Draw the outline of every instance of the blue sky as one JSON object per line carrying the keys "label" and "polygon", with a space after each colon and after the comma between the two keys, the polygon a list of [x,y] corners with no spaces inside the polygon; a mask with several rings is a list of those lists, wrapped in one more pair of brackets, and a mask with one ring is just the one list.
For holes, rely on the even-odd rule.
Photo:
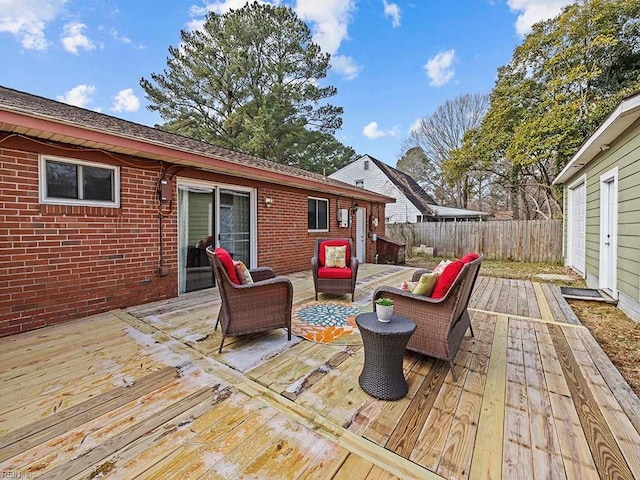
{"label": "blue sky", "polygon": [[[343,127],[335,136],[361,154],[367,153],[395,167],[403,142],[418,119],[427,117],[446,101],[467,93],[490,92],[494,84],[498,67],[507,63],[533,23],[557,15],[568,0],[274,0],[267,3],[291,6],[312,30],[315,41],[332,56],[332,67],[325,81],[339,90],[330,103],[344,107]],[[165,69],[168,47],[178,45],[181,29],[199,29],[207,11],[222,13],[245,4],[244,0],[0,0],[0,53],[4,59],[0,72],[0,85],[72,104],[147,125],[162,122],[158,115],[145,108],[148,104],[138,80]]]}

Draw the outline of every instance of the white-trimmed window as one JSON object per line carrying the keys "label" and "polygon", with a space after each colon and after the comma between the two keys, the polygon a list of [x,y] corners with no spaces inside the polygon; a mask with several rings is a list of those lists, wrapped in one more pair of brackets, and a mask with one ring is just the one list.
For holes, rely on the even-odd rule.
{"label": "white-trimmed window", "polygon": [[85,161],[49,156],[41,156],[39,164],[40,192],[40,199],[42,203],[57,204],[103,206],[119,207],[119,194],[120,188],[119,167]]}
{"label": "white-trimmed window", "polygon": [[327,199],[308,197],[308,231],[328,231],[328,225],[329,203]]}

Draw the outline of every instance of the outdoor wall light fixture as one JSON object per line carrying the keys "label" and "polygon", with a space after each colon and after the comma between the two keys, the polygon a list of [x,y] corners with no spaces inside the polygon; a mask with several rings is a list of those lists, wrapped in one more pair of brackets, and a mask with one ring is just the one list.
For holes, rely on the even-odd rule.
{"label": "outdoor wall light fixture", "polygon": [[273,199],[269,197],[265,197],[264,200],[264,202],[267,208],[268,208],[272,205],[273,201]]}
{"label": "outdoor wall light fixture", "polygon": [[351,213],[352,215],[356,213],[359,207],[358,203],[356,201],[351,209]]}

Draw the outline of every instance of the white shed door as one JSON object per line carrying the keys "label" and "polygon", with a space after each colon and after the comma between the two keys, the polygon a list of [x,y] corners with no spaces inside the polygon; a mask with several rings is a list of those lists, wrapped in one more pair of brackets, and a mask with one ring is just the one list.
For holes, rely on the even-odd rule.
{"label": "white shed door", "polygon": [[585,181],[569,189],[568,245],[568,252],[569,266],[584,275],[585,273],[585,236],[586,214],[586,194]]}

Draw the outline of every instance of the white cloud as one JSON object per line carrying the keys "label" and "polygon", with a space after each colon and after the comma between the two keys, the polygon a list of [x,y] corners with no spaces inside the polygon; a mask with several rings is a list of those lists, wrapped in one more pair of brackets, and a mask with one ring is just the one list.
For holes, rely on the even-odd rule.
{"label": "white cloud", "polygon": [[449,82],[454,77],[454,70],[452,66],[455,58],[455,49],[451,49],[446,51],[437,53],[433,58],[428,60],[424,67],[430,80],[430,86],[442,86]]}
{"label": "white cloud", "polygon": [[341,55],[335,55],[331,57],[331,68],[337,73],[343,76],[345,79],[350,80],[355,79],[361,69],[361,67],[357,65],[352,57]]}
{"label": "white cloud", "polygon": [[352,0],[297,0],[294,10],[302,20],[311,24],[314,42],[320,45],[323,51],[333,55],[337,52],[343,40],[348,38],[347,28],[351,18],[351,14],[355,7],[355,2]]}
{"label": "white cloud", "polygon": [[[190,6],[189,12],[192,17],[205,17],[210,12],[220,15],[227,13],[231,10],[237,10],[252,2],[248,0],[216,0],[203,6],[197,5]],[[204,18],[195,18],[187,23],[187,30],[193,31],[198,30],[202,30],[204,26],[205,20]],[[276,6],[280,5],[281,1],[279,0],[266,1],[260,0],[256,0],[260,4],[268,4]]]}
{"label": "white cloud", "polygon": [[400,133],[396,127],[386,131],[378,129],[378,122],[372,121],[363,128],[362,132],[365,137],[375,140],[375,139],[386,136],[390,136],[395,137]]}
{"label": "white cloud", "polygon": [[77,22],[71,22],[63,26],[63,36],[61,39],[63,46],[66,51],[75,55],[79,54],[78,49],[82,48],[89,51],[95,49],[95,45],[85,36],[83,32],[87,27],[85,24]]}
{"label": "white cloud", "polygon": [[415,120],[410,127],[408,133],[410,134],[413,132],[418,132],[421,127],[423,120],[422,118],[419,118]]}
{"label": "white cloud", "polygon": [[532,25],[540,21],[546,20],[554,17],[560,13],[563,7],[574,2],[576,0],[508,0],[507,3],[512,12],[521,12],[518,16],[515,25],[517,33],[522,37],[531,31]]}
{"label": "white cloud", "polygon": [[63,7],[67,0],[0,0],[0,32],[5,32],[13,34],[20,42],[23,48],[30,50],[46,50],[49,44],[45,35],[45,29],[48,23],[54,20],[61,12]]}
{"label": "white cloud", "polygon": [[[308,24],[312,32],[314,42],[320,46],[323,52],[328,53],[332,56],[332,65],[334,70],[349,79],[355,78],[360,70],[351,57],[336,54],[344,40],[348,38],[348,26],[352,17],[352,13],[355,9],[355,0],[289,0],[287,2],[301,19]],[[247,0],[216,0],[204,6],[191,6],[190,13],[193,18],[186,27],[192,31],[202,29],[204,24],[203,16],[210,12],[221,14],[227,13],[229,10],[242,8],[246,4],[251,2]],[[277,6],[283,4],[283,0],[269,0],[258,2]]]}
{"label": "white cloud", "polygon": [[401,26],[401,14],[400,9],[397,4],[393,3],[389,3],[385,0],[383,0],[384,8],[384,12],[385,16],[392,18],[392,26],[395,28]]}
{"label": "white cloud", "polygon": [[143,45],[135,45],[132,40],[128,37],[124,35],[121,35],[117,30],[113,29],[110,32],[110,34],[114,39],[123,43],[127,45],[131,45],[133,47],[137,49],[144,49],[147,48]]}
{"label": "white cloud", "polygon": [[[217,0],[204,6],[199,6],[195,5],[189,8],[192,16],[205,16],[208,12],[213,12],[217,14],[224,14],[232,10],[236,10],[242,8],[248,3],[252,3],[252,1],[246,0]],[[257,1],[261,4],[268,4],[277,5],[281,4],[279,0],[275,0],[273,1]]]}
{"label": "white cloud", "polygon": [[204,27],[205,21],[204,19],[194,19],[186,23],[186,30],[193,32],[196,31],[203,31]]}
{"label": "white cloud", "polygon": [[[338,50],[343,40],[348,38],[347,28],[351,18],[351,14],[355,7],[355,0],[288,0],[287,4],[291,5],[293,9],[301,19],[309,24],[313,34],[314,42],[318,43],[324,52],[334,55]],[[247,0],[216,0],[204,6],[190,6],[190,14],[194,19],[188,23],[188,28],[192,30],[201,29],[204,23],[203,16],[210,12],[223,15],[232,9],[238,9],[251,2]],[[278,6],[283,3],[282,0],[260,0],[258,3]]]}
{"label": "white cloud", "polygon": [[111,108],[112,111],[119,112],[125,111],[130,112],[134,112],[138,110],[140,106],[140,101],[134,94],[132,89],[128,88],[120,91],[114,98],[114,103]]}
{"label": "white cloud", "polygon": [[92,97],[96,90],[95,86],[81,84],[74,87],[61,96],[56,96],[57,100],[61,101],[74,106],[86,108],[91,101]]}
{"label": "white cloud", "polygon": [[131,39],[128,37],[124,35],[119,34],[118,30],[113,29],[109,32],[114,39],[126,44],[131,45],[132,43]]}

